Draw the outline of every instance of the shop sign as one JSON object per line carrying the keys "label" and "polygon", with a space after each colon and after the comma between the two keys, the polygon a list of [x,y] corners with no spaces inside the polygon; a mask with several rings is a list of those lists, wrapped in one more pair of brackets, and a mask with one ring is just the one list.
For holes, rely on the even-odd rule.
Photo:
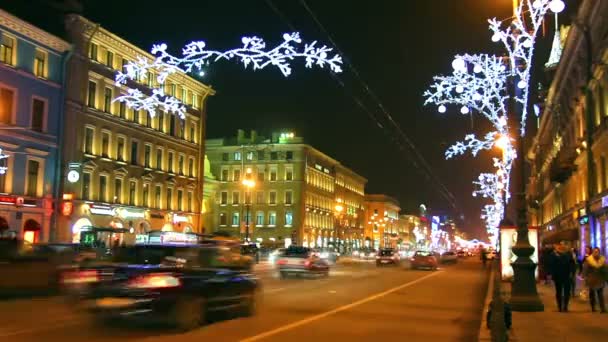
{"label": "shop sign", "polygon": [[579,218],[579,224],[584,225],[589,223],[589,217],[587,216],[583,216]]}
{"label": "shop sign", "polygon": [[0,204],[14,204],[16,203],[16,199],[15,197],[7,196],[0,196]]}
{"label": "shop sign", "polygon": [[144,218],[145,216],[145,212],[142,210],[137,210],[121,209],[119,212],[119,216],[126,219],[135,218]]}
{"label": "shop sign", "polygon": [[108,216],[114,216],[115,214],[115,209],[112,208],[108,206],[95,205],[91,205],[89,210],[91,214]]}
{"label": "shop sign", "polygon": [[165,216],[161,213],[157,212],[151,212],[150,217],[152,218],[163,219],[164,217]]}
{"label": "shop sign", "polygon": [[603,196],[602,199],[602,208],[608,207],[608,196]]}
{"label": "shop sign", "polygon": [[186,216],[174,214],[173,217],[173,222],[176,223],[184,222],[188,222],[188,217]]}

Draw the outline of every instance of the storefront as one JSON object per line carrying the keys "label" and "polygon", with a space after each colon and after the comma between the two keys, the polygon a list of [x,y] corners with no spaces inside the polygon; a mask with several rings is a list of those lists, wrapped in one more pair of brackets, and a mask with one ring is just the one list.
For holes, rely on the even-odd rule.
{"label": "storefront", "polygon": [[52,201],[50,198],[40,199],[31,199],[10,195],[2,195],[0,198],[0,236],[8,236],[28,241],[32,243],[45,242],[49,240],[49,237],[52,211]]}

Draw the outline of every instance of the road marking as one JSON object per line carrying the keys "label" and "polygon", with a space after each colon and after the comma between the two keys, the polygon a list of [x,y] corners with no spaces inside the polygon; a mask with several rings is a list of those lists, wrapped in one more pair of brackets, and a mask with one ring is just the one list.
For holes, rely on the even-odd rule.
{"label": "road marking", "polygon": [[442,273],[442,271],[437,271],[433,273],[393,288],[359,300],[350,304],[345,305],[320,314],[309,317],[283,326],[257,335],[240,340],[239,342],[254,342],[298,327],[321,319],[340,312],[359,306],[366,303],[380,298],[423,281],[427,279]]}

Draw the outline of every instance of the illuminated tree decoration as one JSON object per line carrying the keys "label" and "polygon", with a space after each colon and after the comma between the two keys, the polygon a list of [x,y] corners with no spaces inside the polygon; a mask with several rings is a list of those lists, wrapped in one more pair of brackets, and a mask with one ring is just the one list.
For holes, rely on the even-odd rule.
{"label": "illuminated tree decoration", "polygon": [[241,39],[242,47],[224,51],[207,50],[205,41],[191,42],[183,48],[181,57],[177,57],[168,53],[166,43],[154,45],[151,52],[155,57],[154,61],[150,61],[146,58],[141,56],[134,62],[129,63],[125,66],[123,71],[118,73],[115,79],[117,86],[126,85],[128,80],[145,80],[150,70],[155,72],[158,86],[149,94],[133,88],[128,88],[126,93],[116,98],[115,101],[124,102],[131,108],[148,111],[154,117],[158,109],[185,118],[186,107],[177,99],[164,93],[164,84],[168,76],[177,72],[189,73],[194,72],[202,72],[202,67],[221,60],[239,59],[243,64],[245,68],[251,67],[255,70],[271,66],[277,67],[285,77],[289,76],[292,72],[290,62],[295,59],[300,58],[305,59],[305,67],[310,68],[316,66],[320,68],[328,67],[331,71],[338,73],[342,72],[342,57],[336,54],[330,57],[332,49],[324,45],[318,47],[316,41],[309,44],[304,44],[304,49],[298,49],[297,45],[302,43],[299,33],[285,34],[283,36],[283,42],[272,49],[267,50],[265,41],[258,37],[245,37]]}
{"label": "illuminated tree decoration", "polygon": [[[9,156],[4,154],[1,148],[0,149],[0,161],[9,157]],[[7,167],[3,166],[0,166],[0,175],[2,175],[6,173]]]}

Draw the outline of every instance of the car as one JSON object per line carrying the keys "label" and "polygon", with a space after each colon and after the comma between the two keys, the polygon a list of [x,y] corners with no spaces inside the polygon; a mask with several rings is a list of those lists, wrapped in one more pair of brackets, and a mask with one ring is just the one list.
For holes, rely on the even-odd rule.
{"label": "car", "polygon": [[460,250],[456,253],[458,258],[465,258],[463,257],[467,256],[465,252],[466,251]]}
{"label": "car", "polygon": [[488,260],[492,260],[496,258],[497,255],[496,252],[497,251],[491,250],[487,252],[486,256]]}
{"label": "car", "polygon": [[231,311],[243,316],[252,316],[260,302],[261,288],[257,280],[238,262],[234,263],[233,252],[228,247],[195,245],[148,245],[123,247],[115,253],[111,262],[84,267],[70,271],[63,275],[63,282],[68,285],[86,285],[79,297],[81,306],[99,317],[99,321],[140,319],[170,324],[182,331],[194,329],[206,320],[207,316],[219,311]]}
{"label": "car", "polygon": [[456,253],[452,251],[448,251],[443,253],[442,252],[440,259],[441,263],[457,263],[457,259],[458,257]]}
{"label": "car", "polygon": [[260,259],[260,254],[259,249],[257,245],[252,243],[246,243],[241,245],[241,253],[242,255],[250,257],[255,263],[259,263]]}
{"label": "car", "polygon": [[320,249],[315,251],[316,255],[321,258],[326,260],[331,263],[336,263],[340,257],[340,253],[335,250],[336,249],[330,248],[322,248]]}
{"label": "car", "polygon": [[316,255],[316,253],[309,248],[298,246],[289,246],[277,261],[277,267],[279,274],[282,279],[292,275],[315,275],[328,276],[330,267],[328,261]]}
{"label": "car", "polygon": [[388,248],[384,249],[380,249],[376,257],[376,266],[391,265],[398,265],[400,261],[400,256],[398,252],[393,249]]}
{"label": "car", "polygon": [[436,270],[438,265],[436,256],[434,252],[424,251],[416,251],[414,255],[411,259],[410,264],[411,269],[417,269],[424,268],[434,270]]}
{"label": "car", "polygon": [[375,250],[367,248],[368,249],[361,249],[358,254],[358,256],[360,259],[369,260],[375,259],[375,258],[377,254]]}
{"label": "car", "polygon": [[286,249],[287,248],[279,248],[269,253],[268,259],[271,264],[276,264],[277,261],[280,256],[283,255]]}

